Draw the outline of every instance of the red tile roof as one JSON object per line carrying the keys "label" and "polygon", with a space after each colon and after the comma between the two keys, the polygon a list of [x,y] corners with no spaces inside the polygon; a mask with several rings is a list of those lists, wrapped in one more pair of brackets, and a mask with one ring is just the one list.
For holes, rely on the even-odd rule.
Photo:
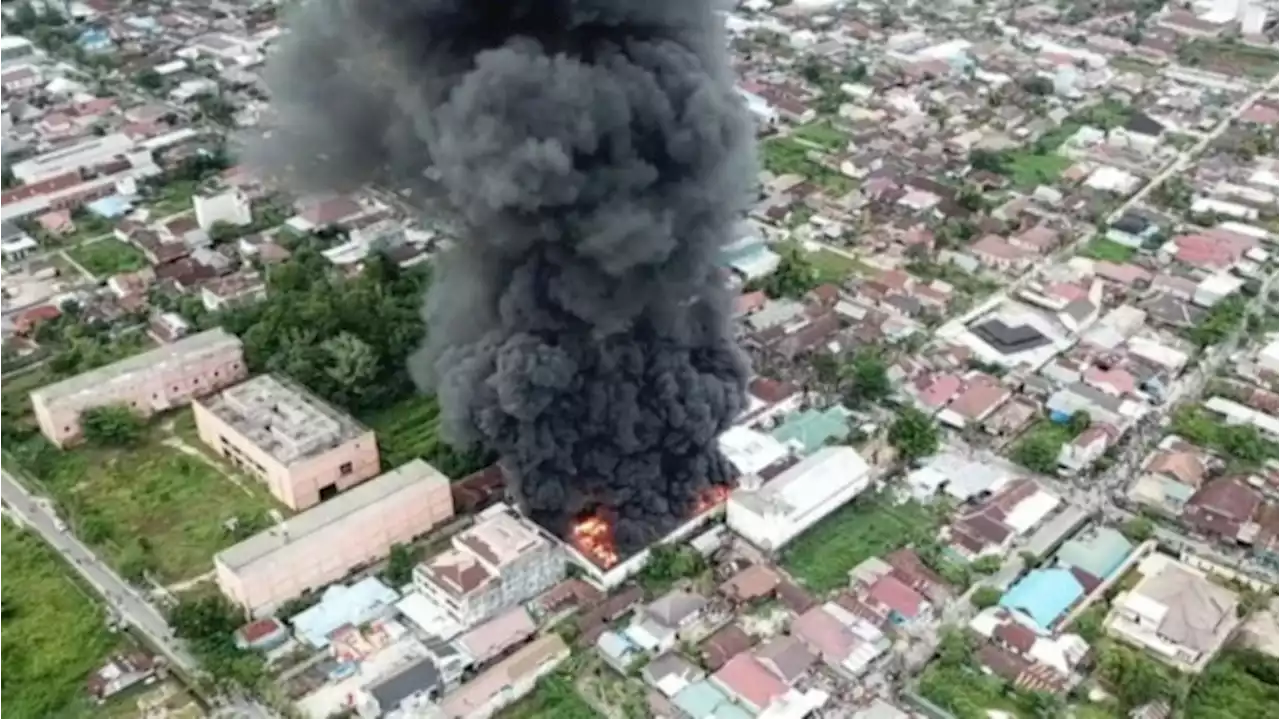
{"label": "red tile roof", "polygon": [[1217,535],[1232,540],[1238,535],[1242,525],[1252,519],[1262,502],[1262,495],[1243,479],[1235,477],[1222,477],[1205,483],[1188,502],[1183,513],[1183,519],[1201,532]]}
{"label": "red tile roof", "polygon": [[888,607],[898,614],[908,619],[915,619],[921,614],[927,603],[925,598],[915,590],[889,573],[883,576],[871,585],[867,592],[867,597],[875,602]]}
{"label": "red tile roof", "polygon": [[776,699],[787,693],[787,685],[765,667],[751,654],[745,652],[737,655],[713,675],[713,679],[719,684],[751,705],[759,709],[765,709]]}

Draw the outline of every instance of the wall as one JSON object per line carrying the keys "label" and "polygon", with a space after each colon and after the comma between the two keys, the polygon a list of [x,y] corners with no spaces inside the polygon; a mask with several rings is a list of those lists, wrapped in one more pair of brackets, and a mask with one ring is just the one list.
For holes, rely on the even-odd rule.
{"label": "wall", "polygon": [[[283,602],[341,579],[353,570],[385,558],[394,544],[409,542],[453,517],[452,500],[448,485],[420,481],[358,509],[317,530],[294,540],[273,552],[238,568],[230,568],[219,557],[215,557],[218,585],[228,597],[255,615],[261,615],[273,610]],[[276,533],[282,528],[278,526],[266,531]]]}
{"label": "wall", "polygon": [[142,371],[119,377],[77,394],[53,399],[46,403],[33,397],[33,409],[42,432],[54,444],[62,447],[81,439],[80,416],[85,410],[116,404],[124,405],[145,416],[188,404],[194,399],[210,394],[242,381],[247,375],[240,345],[228,345],[224,351],[184,362],[173,362],[162,372]]}
{"label": "wall", "polygon": [[[198,434],[205,444],[243,469],[263,480],[273,495],[282,503],[294,510],[303,510],[320,503],[319,489],[333,483],[340,493],[378,474],[381,468],[375,434],[371,430],[314,457],[286,466],[198,402],[194,407]],[[349,461],[352,466],[351,473],[343,475],[339,469]]]}

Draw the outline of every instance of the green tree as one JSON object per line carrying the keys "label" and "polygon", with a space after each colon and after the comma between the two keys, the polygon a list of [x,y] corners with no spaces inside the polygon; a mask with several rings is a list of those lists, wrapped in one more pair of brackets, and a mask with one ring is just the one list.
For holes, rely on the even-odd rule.
{"label": "green tree", "polygon": [[215,245],[224,243],[239,238],[244,232],[243,228],[224,221],[215,221],[210,228],[208,233],[211,240]]}
{"label": "green tree", "polygon": [[1020,84],[1021,88],[1026,92],[1032,95],[1041,96],[1046,96],[1054,94],[1054,86],[1053,82],[1050,78],[1040,75],[1036,75],[1023,79]]}
{"label": "green tree", "polygon": [[387,562],[387,566],[382,576],[394,587],[399,587],[407,584],[411,581],[413,570],[419,561],[420,553],[414,546],[397,543],[390,548]]}
{"label": "green tree", "polygon": [[19,183],[10,166],[6,164],[2,170],[2,174],[0,174],[0,188],[8,190],[19,185]]}
{"label": "green tree", "polygon": [[781,248],[779,265],[773,273],[763,279],[760,284],[762,289],[772,298],[799,298],[820,283],[819,273],[814,265],[804,254],[801,248],[795,245],[789,245]]}
{"label": "green tree", "polygon": [[937,451],[940,441],[937,427],[929,416],[912,407],[906,407],[900,413],[888,430],[888,441],[906,461],[914,461],[932,455]]}
{"label": "green tree", "polygon": [[969,158],[969,162],[973,169],[978,170],[982,170],[995,173],[1002,173],[1004,169],[1004,157],[1000,154],[994,151],[978,149],[970,152]]}
{"label": "green tree", "polygon": [[1104,603],[1100,602],[1092,605],[1075,618],[1070,630],[1080,636],[1091,645],[1095,644],[1103,637],[1103,628],[1107,613],[1107,608]]}
{"label": "green tree", "polygon": [[970,564],[974,572],[987,575],[993,574],[1000,570],[1002,563],[1000,556],[988,555],[979,558]]}
{"label": "green tree", "polygon": [[1121,527],[1121,532],[1132,541],[1139,543],[1143,542],[1151,538],[1154,533],[1154,525],[1151,520],[1145,517],[1137,516],[1126,521]]}
{"label": "green tree", "polygon": [[1068,424],[1068,428],[1073,436],[1078,436],[1089,428],[1092,422],[1090,415],[1085,410],[1078,410],[1071,415]]}
{"label": "green tree", "polygon": [[994,587],[982,585],[975,589],[970,596],[970,603],[979,610],[994,606],[998,603],[1002,595],[1001,591]]}
{"label": "green tree", "polygon": [[881,352],[872,349],[864,349],[857,352],[852,359],[841,371],[844,387],[844,399],[849,406],[854,408],[885,399],[892,393],[892,386],[887,373],[888,367]]}
{"label": "green tree", "polygon": [[1016,444],[1010,452],[1010,457],[1019,464],[1033,471],[1043,474],[1054,474],[1058,468],[1058,458],[1062,445],[1061,439],[1051,432],[1031,432]]}
{"label": "green tree", "polygon": [[1099,652],[1097,668],[1097,675],[1110,691],[1121,703],[1124,709],[1128,711],[1153,701],[1172,698],[1176,687],[1167,669],[1142,653],[1112,642],[1105,642]]}
{"label": "green tree", "polygon": [[141,71],[135,76],[135,83],[144,90],[154,92],[160,89],[164,83],[163,77],[153,69],[148,68]]}
{"label": "green tree", "polygon": [[81,414],[81,425],[85,439],[91,443],[107,446],[131,446],[137,444],[144,434],[146,427],[145,419],[125,405],[108,405],[87,410]]}
{"label": "green tree", "polygon": [[337,385],[332,394],[339,399],[340,403],[348,406],[360,404],[361,396],[371,385],[378,371],[379,359],[375,351],[367,342],[348,332],[343,332],[320,343],[320,347],[327,356],[326,373]]}

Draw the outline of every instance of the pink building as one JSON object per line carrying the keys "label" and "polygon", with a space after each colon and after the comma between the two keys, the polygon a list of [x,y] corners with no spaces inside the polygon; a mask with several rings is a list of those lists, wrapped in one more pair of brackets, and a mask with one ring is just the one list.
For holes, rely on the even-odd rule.
{"label": "pink building", "polygon": [[294,510],[306,509],[333,497],[380,473],[379,454],[374,433],[343,412],[331,406],[299,386],[270,375],[263,374],[194,404],[195,423],[201,440],[238,467],[264,481],[276,499]]}
{"label": "pink building", "polygon": [[454,516],[449,478],[424,461],[416,459],[306,511],[217,554],[214,558],[218,585],[226,596],[255,615],[270,612],[287,600],[341,579],[353,570],[384,558],[395,543],[407,543]]}
{"label": "pink building", "polygon": [[145,416],[186,405],[195,398],[215,392],[243,380],[247,374],[240,340],[218,327],[42,388],[31,393],[32,406],[42,432],[54,444],[63,447],[81,438],[80,415],[87,410],[112,405],[123,405]]}

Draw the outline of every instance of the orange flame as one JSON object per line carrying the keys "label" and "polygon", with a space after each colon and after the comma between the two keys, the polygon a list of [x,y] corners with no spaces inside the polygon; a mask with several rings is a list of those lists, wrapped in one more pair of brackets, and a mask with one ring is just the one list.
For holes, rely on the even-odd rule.
{"label": "orange flame", "polygon": [[607,519],[599,515],[592,515],[579,520],[572,528],[571,532],[573,543],[605,569],[609,569],[618,563],[620,558],[616,550],[613,534],[613,527]]}
{"label": "orange flame", "polygon": [[694,516],[700,515],[725,503],[731,494],[732,488],[725,486],[713,486],[700,494],[694,514]]}

